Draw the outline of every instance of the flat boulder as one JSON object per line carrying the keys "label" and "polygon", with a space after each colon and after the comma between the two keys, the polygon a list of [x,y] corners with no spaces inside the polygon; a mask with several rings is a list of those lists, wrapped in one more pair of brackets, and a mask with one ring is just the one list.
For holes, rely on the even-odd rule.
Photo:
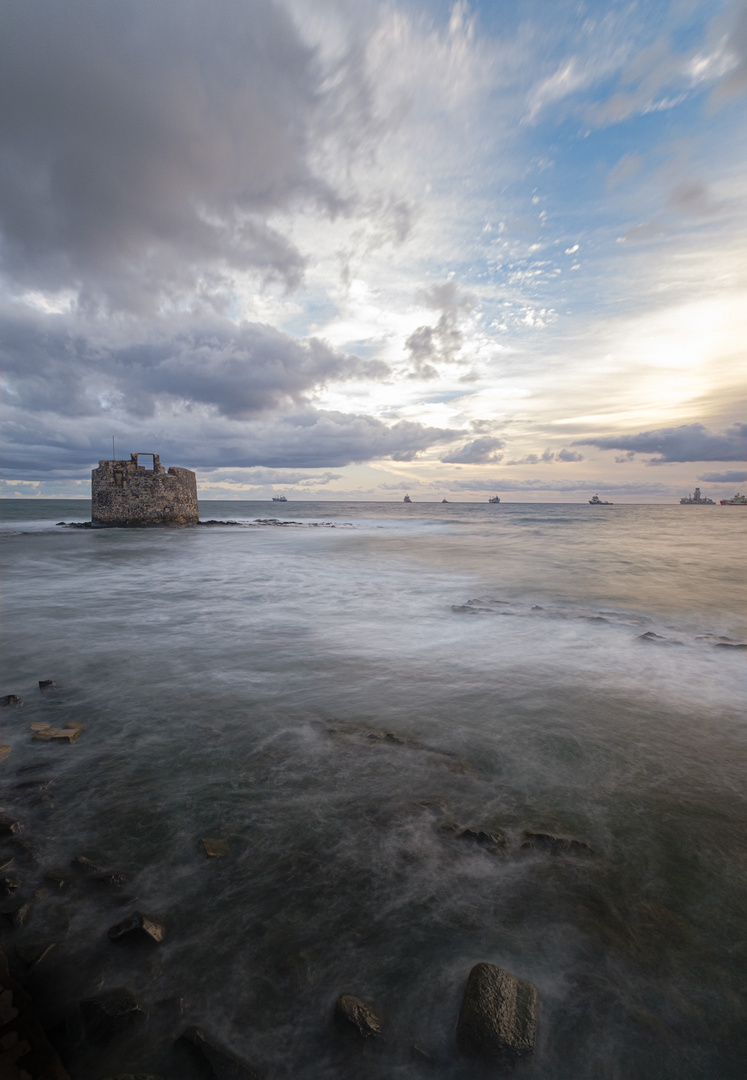
{"label": "flat boulder", "polygon": [[510,1069],[533,1053],[537,1027],[538,992],[533,984],[489,963],[477,963],[470,972],[463,996],[456,1032],[457,1046],[463,1055],[499,1069]]}
{"label": "flat boulder", "polygon": [[334,1011],[334,1023],[339,1030],[353,1034],[364,1039],[381,1037],[383,1025],[383,1017],[372,1004],[350,994],[342,994],[337,999]]}
{"label": "flat boulder", "polygon": [[144,1019],[146,1014],[142,1005],[134,993],[126,987],[118,987],[81,1002],[80,1008],[87,1040],[92,1043],[102,1043]]}
{"label": "flat boulder", "polygon": [[522,850],[535,850],[544,851],[554,855],[566,854],[589,855],[593,854],[591,847],[583,841],[571,837],[559,836],[542,832],[524,831],[521,846]]}
{"label": "flat boulder", "polygon": [[136,937],[147,937],[158,943],[162,942],[166,933],[165,923],[156,916],[136,911],[119,923],[111,927],[108,932],[109,940],[116,940],[134,933]]}
{"label": "flat boulder", "polygon": [[259,1080],[259,1074],[244,1061],[212,1041],[199,1027],[192,1026],[187,1028],[177,1040],[177,1044],[186,1048],[190,1053],[206,1070],[211,1080]]}

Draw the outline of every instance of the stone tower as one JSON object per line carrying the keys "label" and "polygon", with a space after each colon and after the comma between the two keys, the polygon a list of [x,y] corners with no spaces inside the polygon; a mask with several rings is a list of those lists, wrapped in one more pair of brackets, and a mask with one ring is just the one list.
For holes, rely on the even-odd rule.
{"label": "stone tower", "polygon": [[[92,470],[92,524],[118,527],[164,524],[194,524],[199,522],[199,514],[195,473],[189,470],[171,466],[167,472],[160,462],[159,454],[144,453],[131,453],[130,460],[101,460],[97,469]],[[139,456],[153,458],[152,470],[138,463]]]}

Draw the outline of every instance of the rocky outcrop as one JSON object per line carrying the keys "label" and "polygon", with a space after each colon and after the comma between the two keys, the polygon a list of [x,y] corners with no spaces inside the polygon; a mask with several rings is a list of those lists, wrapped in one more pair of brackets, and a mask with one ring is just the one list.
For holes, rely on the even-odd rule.
{"label": "rocky outcrop", "polygon": [[571,837],[561,836],[542,832],[524,831],[521,846],[522,850],[533,850],[544,851],[554,855],[565,854],[588,855],[593,854],[591,847],[583,841]]}
{"label": "rocky outcrop", "polygon": [[352,1034],[364,1039],[381,1037],[383,1025],[383,1018],[372,1004],[349,994],[344,994],[337,998],[334,1013],[334,1021],[337,1028],[341,1031]]}
{"label": "rocky outcrop", "polygon": [[538,993],[533,984],[489,963],[479,963],[471,969],[464,992],[456,1032],[458,1048],[464,1055],[499,1069],[509,1069],[533,1053],[537,1026]]}
{"label": "rocky outcrop", "polygon": [[48,1041],[38,1021],[33,1014],[31,1000],[28,995],[9,975],[5,954],[0,950],[0,1077],[6,1079],[32,1077],[36,1080],[69,1080],[69,1075],[63,1067],[57,1054]]}
{"label": "rocky outcrop", "polygon": [[138,938],[149,938],[153,941],[159,943],[163,941],[166,931],[164,923],[156,916],[146,914],[136,911],[119,923],[111,927],[108,932],[109,940],[115,940],[132,935]]}

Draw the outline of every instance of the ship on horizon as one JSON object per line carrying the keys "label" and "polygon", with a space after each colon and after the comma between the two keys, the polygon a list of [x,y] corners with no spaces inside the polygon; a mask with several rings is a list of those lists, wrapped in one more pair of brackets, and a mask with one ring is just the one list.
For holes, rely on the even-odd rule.
{"label": "ship on horizon", "polygon": [[278,495],[280,496],[273,496],[272,499],[273,502],[286,502],[288,501],[287,497],[283,495]]}
{"label": "ship on horizon", "polygon": [[589,501],[589,505],[605,505],[603,506],[611,505],[615,505],[612,503],[607,501],[601,500],[596,493]]}
{"label": "ship on horizon", "polygon": [[731,505],[747,506],[747,496],[737,493],[732,499],[720,500],[721,505]]}
{"label": "ship on horizon", "polygon": [[715,501],[707,497],[703,497],[699,487],[695,487],[694,494],[680,499],[680,505],[715,505]]}
{"label": "ship on horizon", "polygon": [[499,496],[495,496],[491,497],[488,499],[488,503],[491,504],[500,504],[501,500]]}

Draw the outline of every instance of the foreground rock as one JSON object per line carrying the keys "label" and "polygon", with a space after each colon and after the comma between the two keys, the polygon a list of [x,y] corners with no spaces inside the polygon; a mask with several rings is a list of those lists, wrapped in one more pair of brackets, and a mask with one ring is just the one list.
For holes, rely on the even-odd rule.
{"label": "foreground rock", "polygon": [[208,1038],[199,1027],[188,1027],[177,1041],[177,1045],[184,1046],[199,1063],[209,1069],[208,1076],[213,1080],[259,1080],[259,1074],[246,1063]]}
{"label": "foreground rock", "polygon": [[538,993],[534,985],[492,964],[480,963],[471,969],[465,989],[459,1016],[456,1035],[458,1048],[466,1056],[502,1070],[510,1069],[533,1053],[536,1036],[538,999]]}
{"label": "foreground rock", "polygon": [[538,850],[548,852],[553,855],[567,854],[590,855],[594,853],[588,844],[575,838],[560,836],[542,832],[525,831],[523,835],[523,841],[520,847],[524,850]]}
{"label": "foreground rock", "polygon": [[119,987],[83,1001],[80,1006],[85,1032],[90,1043],[103,1043],[119,1033],[144,1020],[146,1014],[142,1005],[134,993],[126,987]]}
{"label": "foreground rock", "polygon": [[136,911],[121,922],[111,927],[108,932],[109,940],[116,940],[132,934],[136,937],[146,937],[158,943],[162,942],[166,933],[165,924],[156,916],[150,915]]}
{"label": "foreground rock", "polygon": [[69,1075],[63,1067],[57,1054],[47,1040],[43,1030],[33,1014],[29,996],[9,975],[5,954],[0,950],[0,1078],[11,1080],[15,1077],[32,1077],[36,1080],[69,1080]]}
{"label": "foreground rock", "polygon": [[365,1039],[373,1037],[380,1037],[382,1033],[383,1019],[373,1005],[349,994],[344,994],[337,998],[334,1013],[334,1022],[339,1030],[353,1034]]}

